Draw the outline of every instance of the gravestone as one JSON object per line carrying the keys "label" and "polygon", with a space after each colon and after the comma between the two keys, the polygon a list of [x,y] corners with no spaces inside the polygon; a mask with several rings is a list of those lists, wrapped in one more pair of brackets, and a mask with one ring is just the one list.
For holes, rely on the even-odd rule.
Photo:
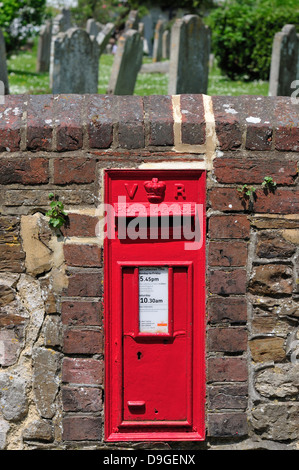
{"label": "gravestone", "polygon": [[97,35],[96,38],[98,44],[100,48],[100,55],[103,53],[109,41],[109,40],[113,33],[115,29],[115,25],[112,23],[107,23]]}
{"label": "gravestone", "polygon": [[162,39],[165,28],[166,21],[162,20],[158,20],[157,24],[156,24],[154,37],[153,54],[153,62],[161,61],[162,57]]}
{"label": "gravestone", "polygon": [[99,53],[100,49],[95,37],[89,35],[85,30],[78,28],[72,28],[64,33],[59,33],[53,42],[53,61],[52,94],[67,93],[84,94],[93,93],[97,93],[98,89]]}
{"label": "gravestone", "polygon": [[169,59],[170,55],[170,41],[171,37],[170,32],[169,30],[165,30],[163,33],[162,38],[162,58],[165,59]]}
{"label": "gravestone", "polygon": [[209,57],[211,46],[211,36],[210,29],[204,24],[199,16],[195,15],[187,15],[182,18],[177,20],[174,24],[171,31],[171,39],[170,60],[168,93],[172,95],[189,93],[194,94],[203,94],[207,93],[209,66]]}
{"label": "gravestone", "polygon": [[270,73],[269,86],[269,96],[290,96],[294,91],[294,87],[291,87],[292,83],[299,78],[298,67],[299,69],[299,38],[294,25],[288,24],[283,27],[282,31],[275,34],[273,42]]}
{"label": "gravestone", "polygon": [[50,67],[51,39],[52,41],[52,22],[49,20],[42,26],[40,30],[38,44],[37,61],[37,65],[36,72],[48,72]]}
{"label": "gravestone", "polygon": [[97,36],[102,29],[103,29],[103,25],[92,18],[91,18],[87,20],[86,26],[86,30],[90,36]]}
{"label": "gravestone", "polygon": [[50,53],[50,88],[53,88],[53,84],[54,68],[54,42],[58,34],[66,31],[71,28],[71,15],[70,10],[66,9],[62,9],[61,13],[58,15],[53,19],[52,30],[51,48]]}
{"label": "gravestone", "polygon": [[145,45],[144,49],[151,57],[153,53],[153,43],[155,27],[156,24],[159,19],[163,19],[169,22],[170,16],[168,10],[162,10],[160,6],[149,6],[147,15],[146,15],[141,18],[141,22],[143,23],[144,27],[144,41]]}
{"label": "gravestone", "polygon": [[138,73],[141,67],[143,54],[143,40],[138,31],[131,29],[122,34],[119,39],[117,45],[117,49],[114,60],[107,92],[110,94],[121,95],[131,95],[133,94]]}
{"label": "gravestone", "polygon": [[9,88],[8,77],[6,61],[6,50],[4,37],[1,28],[0,30],[0,100],[3,101],[3,98],[1,98],[4,94],[9,94]]}
{"label": "gravestone", "polygon": [[139,19],[138,10],[130,10],[128,18],[125,24],[125,31],[127,31],[130,29],[137,30],[138,32],[139,22],[140,21]]}
{"label": "gravestone", "polygon": [[61,13],[54,18],[53,22],[52,35],[54,36],[61,32],[64,32],[71,28],[71,13],[69,9],[62,9]]}

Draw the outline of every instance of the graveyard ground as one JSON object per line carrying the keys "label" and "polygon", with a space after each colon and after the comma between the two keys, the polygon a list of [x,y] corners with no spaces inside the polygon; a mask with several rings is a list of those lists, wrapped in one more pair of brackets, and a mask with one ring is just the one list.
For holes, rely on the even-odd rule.
{"label": "graveyard ground", "polygon": [[[37,44],[35,44],[32,49],[20,52],[11,56],[8,60],[8,66],[10,90],[10,94],[42,94],[51,93],[49,86],[49,77],[48,73],[36,73]],[[208,95],[257,95],[268,96],[268,81],[257,81],[251,82],[239,80],[234,82],[224,76],[215,63],[210,71],[209,78]],[[161,73],[139,73],[137,79],[135,90],[135,94],[141,96],[154,94],[163,95],[168,94],[168,78],[167,74]],[[101,56],[99,75],[99,84],[98,93],[105,94],[109,79],[114,56],[105,54]],[[152,61],[149,57],[144,57],[143,63],[151,63]]]}

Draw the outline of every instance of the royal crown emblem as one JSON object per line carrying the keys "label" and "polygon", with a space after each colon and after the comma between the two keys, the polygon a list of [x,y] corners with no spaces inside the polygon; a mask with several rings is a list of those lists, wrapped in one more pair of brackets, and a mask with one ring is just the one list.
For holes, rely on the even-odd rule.
{"label": "royal crown emblem", "polygon": [[165,191],[166,187],[166,183],[163,181],[159,181],[158,178],[152,178],[152,180],[150,181],[146,181],[144,184],[145,189],[147,194],[147,197],[150,203],[157,203],[161,202],[164,198]]}

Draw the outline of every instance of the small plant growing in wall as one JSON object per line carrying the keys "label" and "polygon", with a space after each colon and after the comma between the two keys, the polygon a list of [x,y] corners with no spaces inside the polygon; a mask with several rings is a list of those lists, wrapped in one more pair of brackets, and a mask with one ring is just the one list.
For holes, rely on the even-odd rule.
{"label": "small plant growing in wall", "polygon": [[251,210],[253,209],[253,203],[256,198],[256,188],[252,186],[247,186],[249,185],[245,184],[240,188],[237,188],[238,191],[241,199],[242,199],[242,205],[243,203],[245,209],[246,203],[247,201],[249,205],[248,209]]}
{"label": "small plant growing in wall", "polygon": [[265,176],[263,181],[262,184],[263,189],[266,191],[274,192],[276,188],[277,183],[275,182],[271,176]]}
{"label": "small plant growing in wall", "polygon": [[58,200],[53,193],[49,193],[50,206],[50,210],[46,212],[46,216],[50,217],[49,218],[49,225],[50,227],[55,229],[59,229],[66,223],[67,219],[67,215],[64,210],[64,206],[62,202],[58,201]]}

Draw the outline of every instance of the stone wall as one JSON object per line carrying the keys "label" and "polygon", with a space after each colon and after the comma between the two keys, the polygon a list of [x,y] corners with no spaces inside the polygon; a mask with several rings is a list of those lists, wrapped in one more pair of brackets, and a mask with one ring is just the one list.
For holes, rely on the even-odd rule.
{"label": "stone wall", "polygon": [[[203,169],[207,171],[206,363],[207,375],[206,420],[207,437],[204,443],[160,443],[157,448],[214,449],[298,449],[299,301],[299,217],[298,162],[299,142],[298,115],[299,105],[284,97],[212,97],[201,95],[130,97],[95,95],[61,95],[25,96],[5,96],[5,104],[0,107],[0,183],[1,187],[0,248],[0,449],[96,449],[109,448],[103,437],[104,411],[104,336],[102,320],[103,282],[103,253],[102,234],[99,228],[103,198],[102,176],[105,168],[154,168]],[[49,208],[49,192],[54,193],[63,203],[68,214],[68,223],[60,233],[49,228],[46,212]],[[155,448],[155,444],[123,443],[120,448]],[[271,176],[277,185],[267,188],[262,185],[265,176]],[[248,197],[242,189],[245,184],[256,189]]]}

